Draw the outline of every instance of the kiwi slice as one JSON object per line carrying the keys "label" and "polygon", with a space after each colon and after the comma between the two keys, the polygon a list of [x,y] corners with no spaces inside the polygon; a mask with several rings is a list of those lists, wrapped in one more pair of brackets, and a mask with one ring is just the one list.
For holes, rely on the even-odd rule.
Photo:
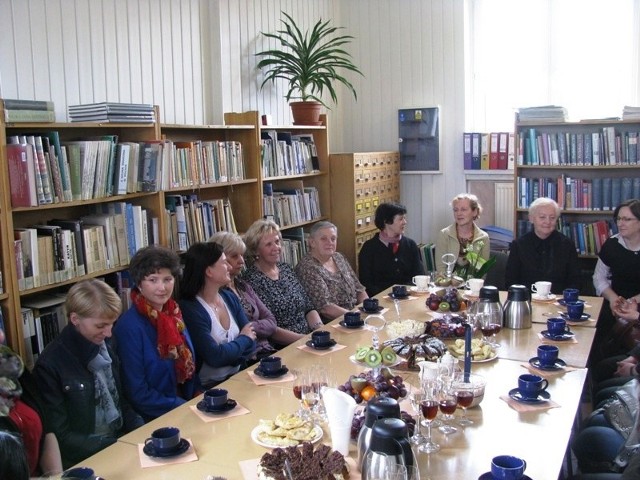
{"label": "kiwi slice", "polygon": [[397,355],[396,354],[391,347],[385,347],[381,353],[382,359],[382,363],[385,365],[391,365],[395,363],[397,359]]}
{"label": "kiwi slice", "polygon": [[355,355],[355,359],[358,361],[364,361],[369,351],[369,348],[363,348],[365,347],[358,349]]}
{"label": "kiwi slice", "polygon": [[377,350],[373,349],[372,349],[367,352],[364,362],[369,366],[372,367],[376,367],[380,365],[382,361],[382,355]]}

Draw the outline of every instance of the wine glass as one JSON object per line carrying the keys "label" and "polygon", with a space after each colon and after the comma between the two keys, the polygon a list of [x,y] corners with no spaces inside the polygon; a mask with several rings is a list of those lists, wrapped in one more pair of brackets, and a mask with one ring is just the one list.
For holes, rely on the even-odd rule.
{"label": "wine glass", "polygon": [[422,415],[427,426],[427,434],[424,442],[418,446],[418,451],[424,453],[434,453],[440,450],[440,445],[432,441],[431,430],[431,426],[433,421],[437,415],[439,407],[439,403],[433,388],[426,386],[423,399],[420,405]]}
{"label": "wine glass", "polygon": [[453,266],[455,265],[456,261],[456,256],[451,253],[447,253],[442,255],[442,261],[446,266],[446,276],[451,279],[453,272]]}
{"label": "wine glass", "polygon": [[467,417],[467,408],[473,403],[474,397],[474,387],[473,383],[464,381],[464,376],[462,375],[454,380],[453,389],[457,398],[457,404],[462,408],[463,412],[462,418],[458,419],[458,424],[462,426],[468,426],[473,424],[474,422]]}
{"label": "wine glass", "polygon": [[419,445],[423,443],[427,439],[421,432],[421,414],[422,408],[421,406],[426,397],[425,392],[420,389],[414,389],[409,393],[411,405],[413,409],[417,415],[416,430],[413,436],[410,437],[411,442],[415,445]]}
{"label": "wine glass", "polygon": [[500,346],[495,340],[495,336],[501,329],[501,324],[491,313],[485,312],[475,316],[478,320],[481,331],[483,335],[483,340],[486,344],[490,345],[495,348]]}
{"label": "wine glass", "polygon": [[293,392],[295,397],[299,400],[300,406],[298,410],[297,415],[303,418],[307,418],[307,412],[304,407],[303,399],[302,395],[304,390],[308,388],[308,384],[306,383],[308,380],[308,376],[306,370],[302,369],[297,369],[292,371],[295,377],[293,385]]}
{"label": "wine glass", "polygon": [[379,349],[379,333],[386,325],[386,321],[384,317],[385,316],[373,314],[375,315],[368,315],[364,320],[366,328],[373,331],[372,341],[372,345],[374,349]]}
{"label": "wine glass", "polygon": [[320,393],[321,383],[318,378],[314,369],[308,369],[306,372],[306,381],[304,387],[303,385],[301,395],[302,403],[307,412],[307,418],[313,417],[317,412],[317,408],[319,404],[321,395]]}
{"label": "wine glass", "polygon": [[397,463],[394,456],[389,456],[381,452],[369,451],[366,455],[363,462],[363,480],[408,480],[407,474],[407,470],[405,466]]}
{"label": "wine glass", "polygon": [[444,434],[448,435],[456,432],[458,430],[451,424],[454,418],[453,415],[457,407],[457,397],[450,382],[449,384],[442,383],[440,389],[438,398],[440,411],[444,414],[441,426],[437,429]]}

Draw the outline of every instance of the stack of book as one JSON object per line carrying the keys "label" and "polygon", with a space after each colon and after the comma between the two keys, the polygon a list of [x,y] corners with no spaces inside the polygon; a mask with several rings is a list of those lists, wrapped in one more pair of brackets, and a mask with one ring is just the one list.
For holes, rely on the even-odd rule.
{"label": "stack of book", "polygon": [[151,123],[155,122],[155,115],[153,105],[147,104],[113,103],[109,102],[100,102],[102,103],[75,105],[69,106],[68,111],[71,122],[93,122],[118,123]]}
{"label": "stack of book", "polygon": [[623,111],[622,119],[625,120],[636,120],[640,119],[640,107],[626,106],[624,106]]}
{"label": "stack of book", "polygon": [[6,123],[20,123],[43,122],[51,123],[55,121],[54,103],[50,101],[24,100],[16,99],[3,99],[4,119]]}
{"label": "stack of book", "polygon": [[518,109],[518,121],[522,122],[526,121],[545,122],[563,122],[567,121],[568,115],[566,108],[558,106],[548,105],[550,106],[545,106],[522,108]]}

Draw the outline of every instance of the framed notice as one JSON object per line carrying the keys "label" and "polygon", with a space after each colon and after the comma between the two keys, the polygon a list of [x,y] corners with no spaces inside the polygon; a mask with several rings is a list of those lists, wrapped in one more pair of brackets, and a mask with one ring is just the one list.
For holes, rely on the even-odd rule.
{"label": "framed notice", "polygon": [[439,149],[439,107],[426,107],[424,108],[402,109],[398,111],[399,139],[400,167],[401,172],[408,173],[440,172]]}

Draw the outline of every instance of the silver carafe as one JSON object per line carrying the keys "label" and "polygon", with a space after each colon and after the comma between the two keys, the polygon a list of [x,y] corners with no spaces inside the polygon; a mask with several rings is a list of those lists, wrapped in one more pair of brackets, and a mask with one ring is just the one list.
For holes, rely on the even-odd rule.
{"label": "silver carafe", "polygon": [[504,327],[512,329],[522,329],[531,328],[532,324],[531,313],[531,307],[529,290],[523,285],[515,285],[509,286],[507,300],[504,306]]}
{"label": "silver carafe", "polygon": [[401,418],[401,412],[399,404],[396,400],[390,397],[377,397],[377,396],[368,401],[365,412],[365,421],[359,433],[357,442],[358,454],[358,465],[361,466],[365,455],[370,445],[371,433],[375,422],[383,418]]}
{"label": "silver carafe", "polygon": [[362,478],[368,478],[369,469],[376,474],[373,478],[384,478],[382,474],[382,468],[389,463],[410,466],[416,465],[416,463],[408,434],[408,429],[406,423],[400,419],[394,418],[383,418],[375,422],[372,429],[369,449],[366,453],[361,466]]}
{"label": "silver carafe", "polygon": [[489,323],[496,324],[502,326],[503,322],[503,310],[499,298],[499,292],[496,286],[483,286],[480,291],[478,300],[475,307],[475,314],[479,317],[487,315],[491,317]]}

